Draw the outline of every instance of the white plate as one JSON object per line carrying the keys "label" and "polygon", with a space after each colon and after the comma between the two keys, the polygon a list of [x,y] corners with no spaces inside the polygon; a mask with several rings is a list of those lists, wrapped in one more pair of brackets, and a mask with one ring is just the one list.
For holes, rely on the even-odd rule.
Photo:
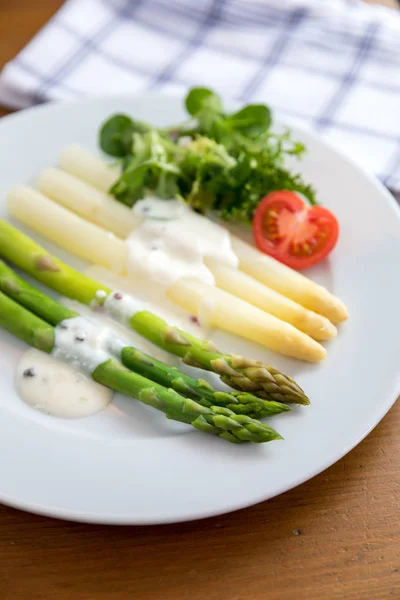
{"label": "white plate", "polygon": [[[170,422],[160,415],[134,401],[119,397],[108,410],[91,418],[73,421],[58,420],[31,410],[16,395],[13,384],[14,368],[25,346],[4,332],[0,332],[0,501],[13,506],[52,516],[90,522],[132,524],[166,523],[195,519],[235,510],[272,497],[298,485],[331,465],[362,440],[382,418],[394,402],[399,391],[400,324],[398,266],[400,262],[400,224],[398,207],[384,188],[335,151],[310,134],[294,128],[294,135],[308,146],[308,155],[297,167],[316,186],[321,202],[335,212],[341,225],[341,237],[330,261],[311,274],[346,302],[351,316],[329,348],[328,357],[323,364],[316,366],[282,358],[232,336],[217,334],[218,346],[272,362],[296,378],[310,396],[313,405],[276,418],[272,422],[286,439],[261,446],[237,446],[198,433],[183,425]],[[170,97],[138,96],[133,98],[110,98],[69,104],[47,105],[2,119],[0,123],[0,211],[3,218],[6,214],[5,194],[13,184],[30,181],[40,168],[53,164],[60,150],[72,142],[95,149],[99,124],[113,112],[125,112],[161,125],[178,122],[183,116],[180,100]],[[53,247],[62,258],[78,264]]]}

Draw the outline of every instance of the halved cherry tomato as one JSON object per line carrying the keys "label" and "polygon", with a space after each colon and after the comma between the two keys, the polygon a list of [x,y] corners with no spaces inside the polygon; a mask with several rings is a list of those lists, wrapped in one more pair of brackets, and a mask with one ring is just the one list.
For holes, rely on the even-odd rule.
{"label": "halved cherry tomato", "polygon": [[320,262],[331,252],[337,241],[339,233],[339,226],[336,218],[328,209],[318,206],[311,206],[305,203],[300,196],[291,191],[284,190],[270,193],[261,200],[255,212],[253,220],[253,233],[256,244],[260,250],[292,268],[298,270],[304,269]]}

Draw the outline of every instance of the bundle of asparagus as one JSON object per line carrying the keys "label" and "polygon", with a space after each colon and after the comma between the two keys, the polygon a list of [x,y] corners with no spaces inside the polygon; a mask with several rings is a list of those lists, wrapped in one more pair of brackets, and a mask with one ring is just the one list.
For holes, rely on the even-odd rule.
{"label": "bundle of asparagus", "polygon": [[[134,310],[127,320],[129,325],[144,337],[165,350],[182,358],[184,363],[217,373],[223,382],[240,391],[253,394],[264,399],[288,403],[309,404],[308,398],[294,380],[274,368],[259,361],[218,351],[212,342],[200,340],[186,332],[170,326],[162,319],[147,310]],[[0,256],[8,260],[38,280],[64,295],[88,305],[107,306],[106,299],[123,300],[122,295],[107,288],[71,268],[52,256],[32,240],[4,221],[0,221]]]}
{"label": "bundle of asparagus", "polygon": [[[211,326],[243,337],[285,355],[312,362],[319,362],[325,358],[327,351],[317,340],[329,339],[336,335],[337,329],[327,318],[310,310],[246,275],[243,271],[230,268],[218,261],[204,257],[205,264],[212,273],[218,285],[212,285],[195,277],[180,277],[163,291],[169,300],[195,316],[201,312],[204,298],[212,309],[207,311],[207,319]],[[137,265],[130,252],[130,244],[115,235],[112,224],[119,213],[115,206],[127,210],[126,222],[130,221],[131,211],[126,207],[108,197],[103,198],[104,202],[88,203],[85,195],[71,194],[62,187],[62,197],[64,201],[60,204],[39,192],[26,186],[18,186],[8,194],[8,212],[33,230],[65,250],[94,265],[105,268],[115,274],[130,278],[129,270]],[[307,297],[309,288],[319,296],[327,296],[335,304],[336,300],[324,289],[297,273],[293,277],[303,277],[306,283],[301,286]],[[97,217],[106,206],[106,215],[99,226]],[[280,280],[283,265],[275,261],[279,267],[275,277]],[[76,210],[77,206],[85,207],[85,219]],[[70,198],[74,198],[73,207],[69,203]],[[110,225],[103,229],[107,219]],[[288,279],[283,271],[283,280]]]}
{"label": "bundle of asparagus", "polygon": [[[225,406],[237,414],[245,414],[251,417],[259,419],[291,410],[288,406],[278,402],[261,399],[249,393],[232,391],[228,393],[214,390],[210,384],[202,379],[195,379],[182,372],[177,368],[166,364],[143,352],[136,348],[126,345],[120,345],[120,352],[117,358],[129,369],[165,387],[171,388],[184,396],[195,400],[203,406]],[[60,304],[19,277],[0,259],[0,290],[38,316],[55,326],[67,319],[75,318],[79,314]]]}
{"label": "bundle of asparagus", "polygon": [[[221,437],[232,443],[248,442],[262,443],[282,438],[274,429],[244,414],[237,414],[225,406],[203,405],[187,397],[182,396],[173,389],[165,387],[127,368],[111,355],[91,370],[90,375],[93,380],[121,393],[136,398],[143,403],[163,412],[168,418],[190,424],[198,430]],[[32,346],[49,354],[56,348],[55,322],[64,329],[68,328],[77,314],[64,307],[17,276],[3,262],[1,266],[0,325]],[[40,319],[34,312],[45,315],[47,320]],[[229,403],[229,393],[220,398],[222,404],[226,397]],[[86,342],[80,339],[80,345]]]}

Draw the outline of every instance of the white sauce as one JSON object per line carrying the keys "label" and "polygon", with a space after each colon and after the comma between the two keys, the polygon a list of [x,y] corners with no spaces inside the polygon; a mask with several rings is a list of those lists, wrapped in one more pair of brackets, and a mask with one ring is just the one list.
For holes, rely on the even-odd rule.
{"label": "white sauce", "polygon": [[[91,320],[99,327],[105,327],[112,331],[115,336],[118,340],[124,340],[125,345],[134,347],[148,354],[173,366],[177,366],[179,362],[178,358],[166,352],[154,345],[132,329],[128,328],[121,323],[123,319],[122,315],[120,321],[118,315],[113,318],[103,310],[99,310],[93,311],[87,306],[70,299],[62,297],[59,301],[66,306]],[[120,356],[115,354],[116,359]]]}
{"label": "white sauce", "polygon": [[106,298],[107,294],[108,293],[104,290],[100,290],[102,289],[98,290],[97,290],[95,294],[96,298],[99,300]]}
{"label": "white sauce", "polygon": [[27,404],[35,409],[55,417],[68,418],[80,418],[92,415],[106,408],[112,399],[112,391],[90,379],[69,365],[62,362],[51,356],[34,349],[29,349],[22,357],[17,367],[16,376],[16,386],[22,400]]}
{"label": "white sauce", "polygon": [[122,342],[116,338],[114,333],[109,329],[105,327],[100,327],[93,321],[81,316],[77,316],[63,321],[55,327],[55,340],[52,355],[89,375],[101,364],[105,362],[111,357],[117,357],[120,352]]}
{"label": "white sauce", "polygon": [[82,316],[78,316],[63,321],[55,327],[54,347],[51,355],[32,350],[25,353],[17,368],[17,388],[21,397],[27,404],[52,416],[71,418],[85,417],[103,410],[111,401],[113,391],[91,380],[90,376],[96,368],[110,358],[119,358],[122,349],[126,344],[110,329]]}
{"label": "white sauce", "polygon": [[103,305],[105,312],[125,326],[129,326],[131,317],[137,312],[150,310],[150,306],[145,302],[136,299],[130,295],[123,292],[117,292],[112,292],[106,299]]}
{"label": "white sauce", "polygon": [[233,268],[238,268],[238,260],[231,246],[230,233],[224,228],[196,213],[189,207],[177,200],[162,200],[151,196],[134,204],[134,213],[143,218],[143,222],[128,237],[126,241],[129,247],[128,270],[129,275],[142,277],[146,276],[166,288],[170,287],[176,281],[184,277],[196,278],[208,284],[216,284],[213,275],[204,263],[204,258],[208,257],[216,259]]}

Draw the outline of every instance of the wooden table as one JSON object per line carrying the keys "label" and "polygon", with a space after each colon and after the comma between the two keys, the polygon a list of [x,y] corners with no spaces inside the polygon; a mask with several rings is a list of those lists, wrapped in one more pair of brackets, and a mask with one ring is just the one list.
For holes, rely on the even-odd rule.
{"label": "wooden table", "polygon": [[[0,505],[0,600],[301,600],[398,600],[400,596],[400,440],[400,403],[398,403],[369,437],[340,462],[302,486],[270,501],[229,515],[192,523],[154,527],[114,527],[74,524],[32,515]],[[61,0],[0,0],[0,66],[17,52],[61,4]]]}

